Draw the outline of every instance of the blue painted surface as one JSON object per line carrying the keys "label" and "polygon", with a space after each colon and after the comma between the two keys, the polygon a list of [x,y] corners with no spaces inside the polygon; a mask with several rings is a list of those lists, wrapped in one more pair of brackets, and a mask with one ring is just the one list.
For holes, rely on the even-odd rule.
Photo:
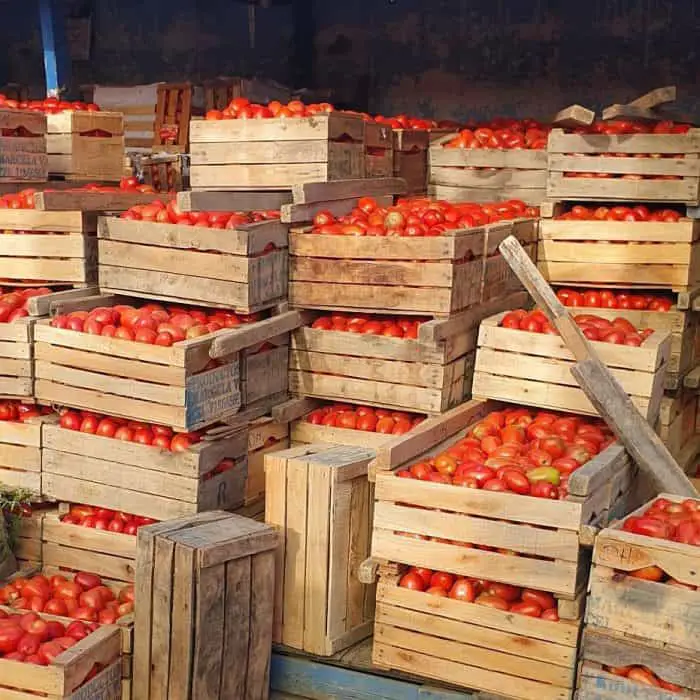
{"label": "blue painted surface", "polygon": [[70,83],[68,52],[65,29],[65,23],[62,9],[55,0],[39,0],[39,14],[46,90],[46,94],[52,96],[58,96],[60,88],[67,89]]}
{"label": "blue painted surface", "polygon": [[469,693],[454,692],[385,677],[368,673],[322,663],[303,657],[297,657],[273,652],[271,667],[271,690],[314,700],[375,700],[379,698],[386,700],[474,700],[476,696]]}

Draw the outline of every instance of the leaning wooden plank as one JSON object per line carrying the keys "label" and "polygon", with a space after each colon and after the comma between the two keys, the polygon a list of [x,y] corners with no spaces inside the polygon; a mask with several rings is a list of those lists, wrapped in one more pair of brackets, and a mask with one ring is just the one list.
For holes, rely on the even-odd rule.
{"label": "leaning wooden plank", "polygon": [[673,102],[677,99],[677,91],[676,86],[665,86],[653,90],[628,103],[631,106],[638,107],[644,109],[652,109],[661,105]]}
{"label": "leaning wooden plank", "polygon": [[516,238],[511,236],[499,246],[500,251],[535,301],[557,328],[562,338],[579,363],[571,371],[590,400],[639,465],[654,481],[660,490],[691,496],[697,495],[696,490],[651,427],[640,414],[606,367],[600,362],[594,349],[521,247]]}

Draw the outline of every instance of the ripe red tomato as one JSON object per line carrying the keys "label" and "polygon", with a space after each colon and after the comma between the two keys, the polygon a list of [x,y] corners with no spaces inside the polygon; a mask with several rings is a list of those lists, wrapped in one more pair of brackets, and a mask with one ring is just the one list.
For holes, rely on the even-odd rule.
{"label": "ripe red tomato", "polygon": [[411,573],[406,574],[400,579],[399,586],[407,589],[418,591],[424,591],[426,588],[426,583],[422,577],[415,573],[411,572]]}

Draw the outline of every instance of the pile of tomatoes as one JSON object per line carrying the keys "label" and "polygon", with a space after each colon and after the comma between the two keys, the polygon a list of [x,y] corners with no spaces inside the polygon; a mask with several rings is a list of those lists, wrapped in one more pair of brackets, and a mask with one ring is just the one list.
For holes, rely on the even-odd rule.
{"label": "pile of tomatoes", "polygon": [[101,578],[93,573],[79,572],[70,577],[60,574],[49,576],[38,574],[29,578],[17,577],[0,589],[0,603],[19,609],[68,617],[90,623],[113,624],[120,618],[134,611],[134,584],[126,585],[116,593],[102,582]]}
{"label": "pile of tomatoes", "polygon": [[329,211],[319,211],[313,219],[312,233],[326,235],[385,236],[420,237],[445,235],[447,231],[465,229],[500,221],[537,216],[539,211],[518,200],[481,204],[468,202],[462,203],[452,203],[421,198],[399,200],[395,206],[380,207],[372,197],[359,198],[356,208],[348,215],[336,217]]}
{"label": "pile of tomatoes", "polygon": [[266,105],[252,103],[246,97],[236,97],[222,110],[209,110],[204,117],[208,120],[245,119],[288,118],[307,117],[334,112],[335,108],[330,103],[317,103],[306,105],[298,100],[292,100],[285,105],[276,100],[270,102]]}
{"label": "pile of tomatoes", "polygon": [[539,150],[546,149],[548,135],[551,128],[533,120],[495,120],[489,124],[474,128],[463,129],[458,135],[444,144],[444,148],[491,149],[520,149]]}
{"label": "pile of tomatoes", "polygon": [[628,532],[654,538],[668,540],[694,546],[700,546],[700,500],[692,499],[686,499],[681,502],[673,502],[663,498],[657,498],[640,516],[630,516],[624,521],[622,529]]}
{"label": "pile of tomatoes", "polygon": [[403,575],[398,586],[440,597],[448,597],[453,599],[485,606],[504,611],[552,621],[559,621],[556,599],[551,593],[530,589],[523,589],[516,586],[486,580],[458,576],[450,573],[412,566],[407,573]]}
{"label": "pile of tomatoes", "polygon": [[17,400],[4,400],[0,402],[0,421],[21,422],[25,422],[30,419],[49,414],[53,412],[51,408],[47,407],[23,403]]}
{"label": "pile of tomatoes", "polygon": [[650,669],[645,666],[633,666],[619,667],[603,666],[605,671],[614,675],[626,678],[631,681],[640,684],[654,687],[658,687],[673,692],[682,692],[685,690],[680,686],[663,680]]}
{"label": "pile of tomatoes", "polygon": [[68,513],[59,518],[62,523],[129,535],[136,535],[139,528],[143,526],[152,524],[158,521],[151,518],[144,517],[113,510],[81,504],[72,504]]}
{"label": "pile of tomatoes", "polygon": [[691,128],[689,124],[678,123],[668,120],[653,123],[649,122],[640,122],[624,119],[617,120],[603,121],[597,121],[588,127],[582,127],[571,130],[572,133],[585,134],[601,134],[610,135],[633,134],[686,134]]}
{"label": "pile of tomatoes", "polygon": [[680,213],[672,209],[660,209],[650,210],[646,205],[626,206],[607,206],[589,207],[581,205],[575,205],[568,211],[555,217],[559,220],[601,221],[656,222],[675,223],[683,218]]}
{"label": "pile of tomatoes", "polygon": [[[592,314],[580,314],[573,317],[575,322],[589,340],[638,347],[653,333],[653,329],[638,329],[625,318],[606,319]],[[549,321],[543,312],[539,308],[529,312],[523,309],[519,309],[507,313],[503,318],[500,325],[505,328],[544,334],[559,335],[558,330]]]}
{"label": "pile of tomatoes", "polygon": [[18,319],[29,316],[28,306],[30,299],[35,297],[44,296],[53,292],[49,287],[38,287],[36,288],[19,288],[11,289],[3,293],[0,287],[0,323],[12,322]]}
{"label": "pile of tomatoes", "polygon": [[605,289],[595,290],[597,289],[576,290],[565,288],[557,291],[557,296],[563,305],[569,307],[576,307],[645,310],[660,312],[669,312],[674,303],[668,298],[652,295],[641,295]]}
{"label": "pile of tomatoes", "polygon": [[158,304],[152,303],[138,308],[128,305],[119,305],[112,307],[98,307],[89,311],[76,311],[56,316],[51,321],[50,325],[55,328],[71,330],[88,334],[163,346],[169,346],[181,341],[205,335],[227,328],[232,328],[260,320],[260,314],[245,315],[218,309],[210,311],[178,307],[164,307]]}
{"label": "pile of tomatoes", "polygon": [[443,452],[396,472],[397,477],[428,481],[475,489],[512,493],[550,499],[564,499],[568,494],[568,476],[615,441],[606,425],[600,420],[517,407],[493,412],[472,427],[467,436]]}
{"label": "pile of tomatoes", "polygon": [[396,130],[419,130],[423,131],[441,128],[440,123],[430,119],[426,119],[410,117],[406,115],[399,115],[391,117],[385,117],[382,115],[377,115],[369,119],[379,124],[384,124]]}
{"label": "pile of tomatoes", "polygon": [[314,425],[318,425],[386,434],[400,435],[406,433],[425,419],[426,417],[399,411],[394,411],[366,406],[359,406],[338,403],[318,408],[311,412],[305,417],[305,421]]}
{"label": "pile of tomatoes", "polygon": [[43,100],[18,100],[7,98],[5,94],[0,93],[0,109],[16,109],[40,112],[47,114],[55,114],[67,111],[80,111],[97,112],[101,110],[95,103],[87,103],[79,101],[64,101],[54,97],[48,97]]}
{"label": "pile of tomatoes", "polygon": [[424,319],[417,317],[385,317],[367,314],[352,314],[339,312],[321,316],[312,323],[312,329],[340,331],[369,335],[380,335],[388,337],[408,339],[418,339],[418,328]]}
{"label": "pile of tomatoes", "polygon": [[235,229],[242,225],[277,219],[280,219],[280,212],[271,210],[267,211],[239,212],[208,212],[204,211],[196,212],[182,212],[174,200],[166,204],[159,200],[146,205],[136,205],[121,213],[120,217],[127,220],[146,221],[218,229]]}

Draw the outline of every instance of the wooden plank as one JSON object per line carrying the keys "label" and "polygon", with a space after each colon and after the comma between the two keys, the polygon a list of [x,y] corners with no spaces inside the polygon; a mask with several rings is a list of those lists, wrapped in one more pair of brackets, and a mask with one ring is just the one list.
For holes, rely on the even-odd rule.
{"label": "wooden plank", "polygon": [[292,189],[293,200],[294,204],[306,204],[343,199],[356,198],[367,196],[371,197],[389,195],[398,195],[406,193],[406,182],[400,178],[377,178],[373,179],[340,180],[333,182],[296,184]]}
{"label": "wooden plank", "polygon": [[559,301],[515,238],[510,236],[499,246],[499,250],[538,305],[558,329],[564,341],[577,359],[578,364],[571,370],[592,404],[596,407],[616,435],[626,447],[639,465],[661,490],[692,496],[698,493],[650,426],[642,417],[609,371],[600,361],[595,350],[573,321],[567,310]]}
{"label": "wooden plank", "polygon": [[249,638],[248,655],[249,659],[246,682],[246,698],[252,700],[265,697],[269,691],[270,681],[270,656],[272,641],[272,626],[274,599],[274,582],[275,556],[274,552],[264,552],[255,555],[252,559],[252,575],[253,585],[251,593],[251,605],[250,612],[253,623]]}
{"label": "wooden plank", "polygon": [[292,203],[292,194],[286,191],[241,192],[231,191],[186,191],[177,193],[177,205],[183,211],[238,211],[279,210],[282,206]]}
{"label": "wooden plank", "polygon": [[661,105],[673,102],[677,99],[677,91],[676,86],[665,86],[650,91],[630,102],[627,104],[644,109],[652,109]]}
{"label": "wooden plank", "polygon": [[572,129],[589,126],[595,121],[595,112],[580,105],[575,104],[558,112],[552,120],[552,124],[562,128],[568,128]]}

